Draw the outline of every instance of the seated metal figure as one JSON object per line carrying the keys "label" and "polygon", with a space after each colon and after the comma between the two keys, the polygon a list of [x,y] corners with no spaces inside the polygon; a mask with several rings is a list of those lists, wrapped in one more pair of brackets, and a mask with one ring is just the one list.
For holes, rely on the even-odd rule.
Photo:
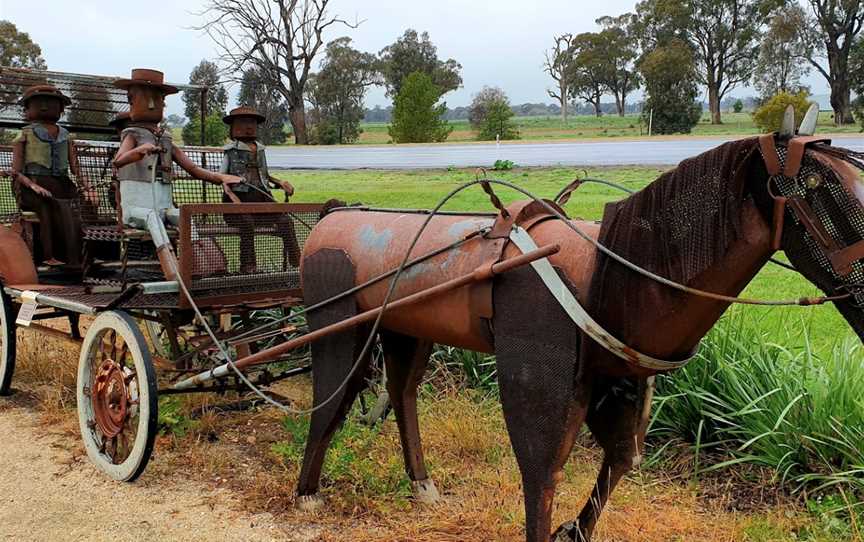
{"label": "seated metal figure", "polygon": [[19,103],[25,108],[25,117],[31,124],[22,128],[20,136],[14,143],[12,173],[17,196],[22,210],[34,212],[39,219],[42,259],[45,264],[51,266],[65,265],[69,270],[82,267],[83,249],[80,217],[77,210],[78,188],[69,176],[70,172],[78,178],[86,194],[90,195],[90,188],[87,180],[80,177],[75,147],[67,130],[57,124],[65,108],[72,101],[52,85],[36,85],[26,89]]}
{"label": "seated metal figure", "polygon": [[131,78],[116,80],[114,86],[127,90],[130,107],[130,125],[121,133],[121,144],[113,163],[118,172],[122,221],[125,225],[148,230],[155,245],[161,265],[167,279],[174,280],[177,275],[177,265],[165,227],[165,221],[176,226],[179,221],[179,210],[173,205],[172,188],[172,162],[176,162],[194,178],[225,186],[242,182],[239,177],[211,172],[196,165],[180,148],[173,145],[171,134],[159,125],[163,118],[165,96],[179,92],[177,88],[164,83],[163,73],[155,70],[143,69],[133,69]]}
{"label": "seated metal figure", "polygon": [[[242,203],[268,203],[276,201],[271,192],[270,187],[280,188],[285,192],[286,200],[294,193],[294,188],[289,182],[276,179],[269,174],[266,157],[265,146],[257,140],[258,134],[258,125],[266,119],[252,107],[237,107],[222,119],[230,128],[231,142],[224,147],[224,151],[221,172],[238,176],[243,178],[243,182],[232,189]],[[288,215],[276,214],[272,215],[258,215],[257,220],[274,224],[283,243],[283,261],[295,267],[299,266],[300,250],[296,239],[293,221]],[[254,224],[250,217],[239,215],[228,215],[225,220],[231,225],[240,228],[240,251],[241,271],[254,273],[257,268],[255,251]],[[227,194],[223,198],[223,202],[230,202]]]}

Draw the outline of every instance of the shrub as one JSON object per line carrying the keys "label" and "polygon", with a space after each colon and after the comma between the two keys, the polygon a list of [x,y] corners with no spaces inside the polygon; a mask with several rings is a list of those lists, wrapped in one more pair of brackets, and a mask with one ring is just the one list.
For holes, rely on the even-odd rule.
{"label": "shrub", "polygon": [[796,94],[792,94],[784,92],[780,92],[768,100],[759,108],[753,114],[754,123],[765,133],[775,132],[781,129],[786,109],[791,104],[794,108],[797,121],[802,120],[810,106],[807,92],[802,91]]}
{"label": "shrub", "polygon": [[519,133],[511,119],[514,115],[508,99],[504,91],[498,88],[484,87],[479,93],[474,96],[469,113],[469,120],[473,129],[478,132],[477,140],[511,140],[519,138]]}
{"label": "shrub", "polygon": [[[229,134],[229,127],[222,121],[222,113],[217,112],[211,114],[206,117],[205,122],[204,145],[213,146],[220,146],[224,144]],[[184,144],[189,145],[201,145],[200,117],[196,117],[182,128],[182,135]]]}
{"label": "shrub", "polygon": [[647,97],[643,109],[643,123],[648,124],[651,116],[652,131],[657,134],[690,133],[701,118],[702,106],[697,100],[698,94],[696,69],[692,53],[686,43],[673,41],[667,45],[655,48],[640,61],[639,68],[644,78]]}
{"label": "shrub", "polygon": [[446,102],[436,105],[441,94],[439,88],[434,85],[430,76],[422,72],[415,72],[405,77],[398,95],[394,100],[393,119],[388,131],[391,138],[397,143],[413,143],[440,142],[446,140],[453,128],[441,117],[446,111]]}
{"label": "shrub", "polygon": [[517,165],[513,161],[509,160],[502,160],[498,159],[494,164],[492,169],[495,171],[508,171],[513,169]]}
{"label": "shrub", "polygon": [[743,100],[737,99],[735,103],[733,105],[733,111],[736,113],[740,113],[743,111],[744,105],[742,101]]}

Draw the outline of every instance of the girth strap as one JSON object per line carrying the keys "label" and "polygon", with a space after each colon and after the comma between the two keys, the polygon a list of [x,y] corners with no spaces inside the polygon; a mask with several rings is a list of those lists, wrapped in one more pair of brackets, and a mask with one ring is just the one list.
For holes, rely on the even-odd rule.
{"label": "girth strap", "polygon": [[[694,358],[697,352],[682,361],[671,361],[658,359],[636,351],[620,341],[593,319],[563,282],[547,258],[532,261],[531,265],[546,286],[573,322],[587,335],[603,347],[617,356],[631,364],[635,364],[642,368],[657,371],[667,371],[677,369],[684,366]],[[509,238],[520,250],[523,254],[534,250],[538,248],[530,234],[523,228],[516,226],[511,231]]]}

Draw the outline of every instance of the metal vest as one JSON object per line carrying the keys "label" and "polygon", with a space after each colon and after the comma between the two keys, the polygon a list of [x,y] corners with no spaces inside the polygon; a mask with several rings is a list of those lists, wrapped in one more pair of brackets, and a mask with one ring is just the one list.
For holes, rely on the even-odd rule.
{"label": "metal vest", "polygon": [[69,133],[65,128],[59,127],[57,138],[53,139],[45,127],[37,122],[22,128],[20,140],[25,142],[24,175],[35,175],[68,176],[69,172]]}
{"label": "metal vest", "polygon": [[265,146],[256,141],[256,149],[257,160],[253,160],[251,151],[248,145],[242,141],[234,140],[223,148],[224,154],[222,172],[241,177],[248,183],[235,186],[233,190],[241,193],[255,190],[248,185],[254,186],[269,193],[267,180],[269,176],[266,160]]}
{"label": "metal vest", "polygon": [[172,165],[172,154],[173,142],[169,132],[164,132],[158,140],[155,134],[146,128],[136,127],[128,127],[121,134],[121,142],[129,135],[134,136],[138,145],[149,143],[161,146],[164,152],[149,155],[141,160],[119,168],[117,175],[119,181],[129,181],[150,182],[154,180],[154,169],[155,171],[155,181],[168,185],[173,180]]}

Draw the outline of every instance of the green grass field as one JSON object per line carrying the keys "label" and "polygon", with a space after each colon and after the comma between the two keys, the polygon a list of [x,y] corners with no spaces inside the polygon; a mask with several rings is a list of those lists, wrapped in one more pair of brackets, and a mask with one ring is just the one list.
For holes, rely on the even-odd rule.
{"label": "green grass field", "polygon": [[[522,139],[527,141],[582,139],[612,137],[639,137],[647,135],[647,125],[641,124],[639,115],[629,115],[621,118],[616,115],[607,115],[599,118],[588,116],[569,117],[565,124],[560,117],[513,117]],[[711,125],[709,116],[705,114],[700,122],[692,132],[692,136],[709,136],[754,135],[759,133],[749,113],[725,113],[723,117],[724,125]],[[384,123],[363,123],[359,144],[387,144],[390,140],[387,129],[388,125]],[[824,112],[820,115],[819,128],[820,133],[858,133],[861,128],[857,125],[838,127],[834,126],[831,113]],[[468,121],[451,121],[454,129],[447,141],[452,142],[476,141],[476,135],[470,128]]]}
{"label": "green grass field", "polygon": [[[292,202],[319,202],[334,198],[376,206],[406,208],[431,208],[452,189],[475,178],[474,170],[431,171],[308,171],[280,172],[279,176],[291,181],[297,190]],[[761,326],[784,338],[786,347],[798,348],[806,346],[804,336],[794,330],[809,329],[811,342],[818,351],[826,354],[837,344],[853,334],[833,306],[772,308],[735,306],[731,310],[734,314],[743,311],[759,322]],[[745,291],[746,296],[777,299],[816,295],[818,290],[799,275],[769,263]],[[551,198],[568,182],[585,171],[566,168],[549,169],[521,169],[505,172],[492,172],[495,177],[512,182],[539,196]],[[570,216],[588,219],[601,219],[604,203],[622,198],[622,193],[604,186],[589,184],[579,188],[565,208]],[[662,169],[647,167],[629,168],[603,168],[588,170],[588,176],[619,182],[633,190],[643,187],[662,173]],[[455,197],[446,209],[469,211],[494,211],[486,196],[479,187],[473,187]],[[522,198],[515,192],[500,188],[496,190],[504,202]]]}

